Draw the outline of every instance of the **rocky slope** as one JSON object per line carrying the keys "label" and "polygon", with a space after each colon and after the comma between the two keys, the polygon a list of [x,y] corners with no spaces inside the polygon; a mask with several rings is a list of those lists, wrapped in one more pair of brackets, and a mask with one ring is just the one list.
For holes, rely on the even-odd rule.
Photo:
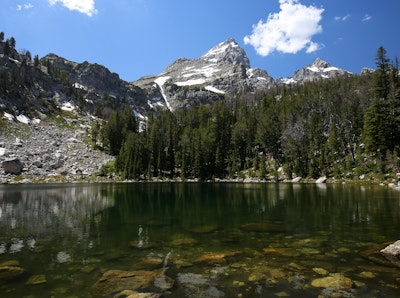
{"label": "rocky slope", "polygon": [[32,121],[29,124],[16,121],[3,120],[0,132],[0,174],[0,183],[27,182],[44,182],[75,181],[84,178],[88,178],[99,171],[102,166],[113,158],[98,150],[93,150],[88,141],[88,131],[93,118],[88,116],[78,120],[70,118],[59,119],[38,122]]}
{"label": "rocky slope", "polygon": [[145,90],[148,95],[149,102],[162,104],[164,103],[170,110],[174,110],[192,105],[209,103],[219,99],[221,95],[228,94],[238,94],[248,92],[254,92],[258,90],[266,90],[275,85],[273,78],[268,75],[266,71],[259,69],[250,67],[250,62],[245,52],[237,43],[234,39],[228,39],[214,47],[197,59],[192,59],[180,58],[166,68],[164,72],[160,74],[152,76],[144,77],[132,83]]}
{"label": "rocky slope", "polygon": [[[95,63],[93,64],[86,61],[82,63],[78,63],[67,60],[54,54],[49,54],[41,59],[41,64],[46,65],[45,71],[49,72],[49,67],[56,69],[59,74],[62,78],[70,87],[75,89],[77,95],[83,99],[87,107],[93,110],[94,106],[110,99],[136,107],[144,105],[147,102],[145,96],[141,89],[120,79],[119,75],[111,72],[105,67]],[[68,97],[63,99],[68,101]]]}

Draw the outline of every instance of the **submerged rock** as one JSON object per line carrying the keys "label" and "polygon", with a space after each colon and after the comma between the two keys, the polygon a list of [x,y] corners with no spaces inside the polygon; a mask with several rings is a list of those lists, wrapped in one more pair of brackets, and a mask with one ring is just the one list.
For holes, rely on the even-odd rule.
{"label": "submerged rock", "polygon": [[209,280],[201,275],[200,274],[188,273],[179,273],[178,276],[177,281],[182,284],[202,285],[205,285],[209,283]]}
{"label": "submerged rock", "polygon": [[192,246],[198,243],[198,242],[196,239],[182,235],[175,235],[173,240],[172,240],[168,243],[172,246]]}
{"label": "submerged rock", "polygon": [[330,273],[326,270],[327,269],[322,268],[312,268],[312,270],[316,273],[320,275],[326,275]]}
{"label": "submerged rock", "polygon": [[302,254],[300,252],[293,248],[285,247],[269,247],[263,249],[263,252],[268,255],[279,255],[285,257],[298,257]]}
{"label": "submerged rock", "polygon": [[358,275],[358,276],[362,278],[371,279],[375,278],[376,277],[374,273],[369,271],[364,271],[362,272]]}
{"label": "submerged rock", "polygon": [[267,223],[248,223],[241,226],[240,227],[241,230],[249,232],[255,232],[268,233],[266,232],[273,233],[283,233],[287,231],[283,225]]}
{"label": "submerged rock", "polygon": [[305,248],[300,248],[296,250],[298,251],[302,254],[309,255],[316,255],[321,254],[321,251],[317,250],[318,249],[307,247],[303,247]]}
{"label": "submerged rock", "polygon": [[217,226],[209,225],[201,225],[197,226],[194,226],[189,228],[188,231],[194,233],[200,234],[205,233],[211,233],[218,230],[218,228]]}
{"label": "submerged rock", "polygon": [[[385,266],[392,266],[397,264],[393,263],[391,258],[389,254],[386,254],[382,253],[383,247],[387,246],[389,244],[385,244],[385,245],[376,246],[372,248],[365,250],[361,251],[360,254],[362,257],[377,264]],[[396,261],[396,258],[392,260]]]}
{"label": "submerged rock", "polygon": [[28,285],[35,285],[42,284],[47,282],[46,276],[42,274],[38,275],[34,275],[30,277],[26,283]]}
{"label": "submerged rock", "polygon": [[117,294],[119,295],[114,297],[117,298],[126,298],[124,297],[131,298],[158,298],[162,297],[162,295],[154,293],[140,293],[135,291],[127,290]]}
{"label": "submerged rock", "polygon": [[352,287],[353,283],[351,279],[346,277],[341,274],[330,274],[329,276],[320,278],[314,279],[311,284],[313,287],[317,287],[330,289],[337,290],[348,290]]}
{"label": "submerged rock", "polygon": [[181,287],[182,294],[177,296],[182,297],[211,297],[215,298],[222,297],[226,297],[225,293],[218,289],[213,283],[211,279],[205,277],[200,274],[190,273],[179,273],[177,279],[177,280]]}
{"label": "submerged rock", "polygon": [[[110,270],[105,272],[102,276],[92,287],[91,292],[93,297],[106,297],[113,296],[119,297],[118,293],[126,291],[133,291],[140,290],[140,292],[147,292],[152,295],[160,291],[165,291],[170,289],[173,287],[174,281],[169,277],[164,274],[164,270],[160,271],[142,271],[144,270],[134,271]],[[157,296],[143,296],[146,297],[159,297]]]}
{"label": "submerged rock", "polygon": [[150,249],[158,247],[158,244],[156,243],[147,241],[133,240],[132,242],[131,240],[129,244],[131,248],[140,249],[147,250],[145,249]]}
{"label": "submerged rock", "polygon": [[221,242],[228,244],[235,244],[240,243],[243,239],[245,233],[242,231],[234,229],[235,230],[224,230],[223,233],[218,233],[218,240],[219,238]]}
{"label": "submerged rock", "polygon": [[236,252],[217,253],[213,253],[205,254],[201,256],[197,259],[194,261],[197,263],[218,263],[216,264],[224,263],[230,258],[243,254],[239,251]]}
{"label": "submerged rock", "polygon": [[14,264],[4,264],[6,265],[1,264],[0,267],[0,283],[5,282],[6,282],[18,279],[25,277],[27,273],[26,270],[18,266],[19,265],[14,266]]}

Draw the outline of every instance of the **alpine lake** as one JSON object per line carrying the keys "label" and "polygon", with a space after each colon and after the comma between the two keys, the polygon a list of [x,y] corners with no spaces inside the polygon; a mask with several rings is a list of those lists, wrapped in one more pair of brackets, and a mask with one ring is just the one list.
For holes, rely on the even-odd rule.
{"label": "alpine lake", "polygon": [[48,185],[0,185],[0,297],[243,297],[400,297],[400,268],[379,253],[380,249],[400,238],[400,192],[385,186],[336,184],[254,183],[164,183],[56,184]]}

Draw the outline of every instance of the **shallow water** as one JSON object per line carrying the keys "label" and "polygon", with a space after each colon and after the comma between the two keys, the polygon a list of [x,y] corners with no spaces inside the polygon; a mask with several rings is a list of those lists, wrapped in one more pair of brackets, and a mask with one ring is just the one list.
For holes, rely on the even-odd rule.
{"label": "shallow water", "polygon": [[[320,295],[327,297],[338,295],[342,297],[395,297],[400,295],[400,269],[376,253],[384,244],[400,239],[400,193],[382,186],[290,184],[194,183],[136,183],[130,184],[29,185],[0,185],[0,268],[11,263],[26,271],[21,277],[0,282],[0,297],[91,297],[92,287],[105,271],[112,270],[161,270],[174,281],[174,286],[162,293],[168,297],[313,297]],[[331,288],[314,286],[317,279],[339,275],[351,281],[349,286]]]}

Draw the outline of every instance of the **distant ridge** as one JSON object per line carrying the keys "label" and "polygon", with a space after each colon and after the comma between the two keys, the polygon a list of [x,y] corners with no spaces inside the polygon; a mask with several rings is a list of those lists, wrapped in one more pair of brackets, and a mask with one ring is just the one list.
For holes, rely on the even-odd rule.
{"label": "distant ridge", "polygon": [[301,69],[296,71],[292,77],[278,79],[277,82],[279,84],[285,84],[302,83],[315,80],[322,79],[328,79],[340,76],[346,75],[350,75],[351,73],[347,71],[333,66],[329,63],[325,61],[318,57],[312,64],[306,66]]}

